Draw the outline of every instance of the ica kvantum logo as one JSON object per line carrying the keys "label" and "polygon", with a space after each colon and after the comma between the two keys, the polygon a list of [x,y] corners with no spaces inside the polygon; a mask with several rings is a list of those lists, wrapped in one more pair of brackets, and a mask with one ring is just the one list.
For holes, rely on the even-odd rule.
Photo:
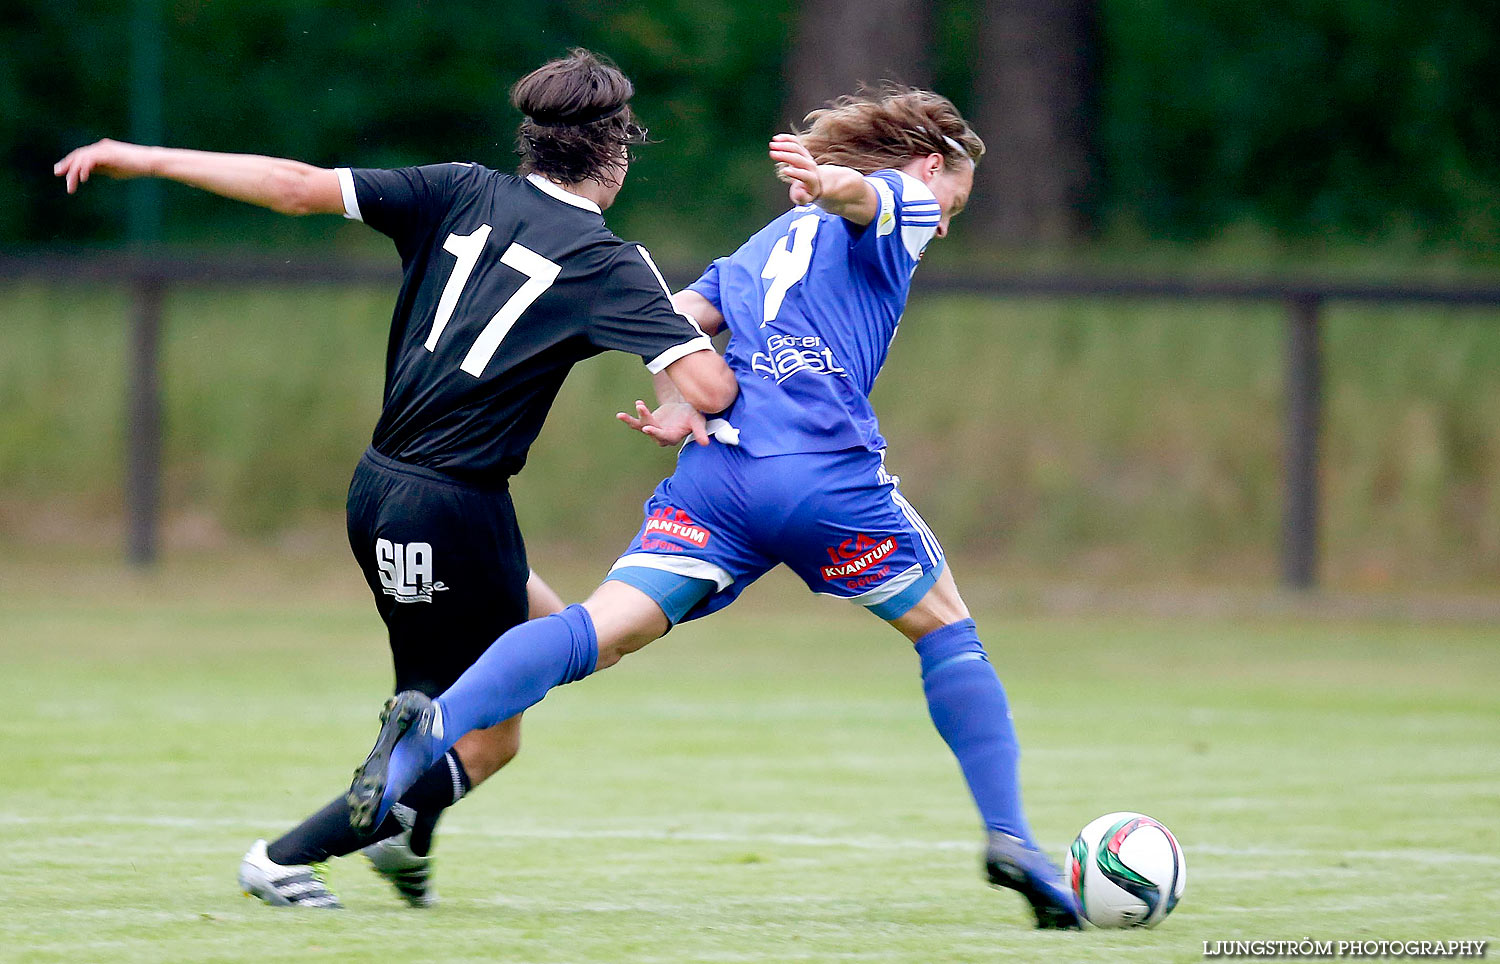
{"label": "ica kvantum logo", "polygon": [[846,540],[835,547],[826,547],[833,565],[821,568],[824,580],[830,581],[857,576],[890,556],[899,547],[894,536],[877,539],[861,534],[850,540]]}
{"label": "ica kvantum logo", "polygon": [[376,562],[383,593],[394,598],[397,603],[431,603],[435,592],[444,591],[449,587],[433,578],[433,552],[430,544],[423,542],[397,543],[381,538],[376,540]]}
{"label": "ica kvantum logo", "polygon": [[683,541],[696,548],[704,548],[711,537],[711,533],[693,520],[685,511],[669,507],[663,507],[652,511],[645,524],[642,539],[642,547],[649,550],[662,549],[669,551],[680,550],[679,546],[663,540],[663,536]]}

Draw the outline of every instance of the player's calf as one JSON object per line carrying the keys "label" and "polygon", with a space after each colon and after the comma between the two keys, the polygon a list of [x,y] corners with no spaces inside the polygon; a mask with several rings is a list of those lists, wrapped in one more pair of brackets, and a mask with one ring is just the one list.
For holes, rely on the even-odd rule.
{"label": "player's calf", "polygon": [[456,741],[450,753],[461,762],[470,786],[477,786],[511,762],[519,754],[521,714],[492,727],[475,730],[465,734]]}

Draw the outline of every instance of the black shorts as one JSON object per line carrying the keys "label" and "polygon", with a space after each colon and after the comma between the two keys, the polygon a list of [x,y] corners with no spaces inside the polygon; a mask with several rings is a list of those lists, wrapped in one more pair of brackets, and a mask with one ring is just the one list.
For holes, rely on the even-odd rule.
{"label": "black shorts", "polygon": [[526,619],[528,567],[524,546],[507,489],[470,486],[434,470],[400,463],[368,449],[355,469],[348,496],[347,521],[350,546],[366,578],[388,632],[394,664],[396,691],[414,689],[435,697],[455,681],[499,635]]}

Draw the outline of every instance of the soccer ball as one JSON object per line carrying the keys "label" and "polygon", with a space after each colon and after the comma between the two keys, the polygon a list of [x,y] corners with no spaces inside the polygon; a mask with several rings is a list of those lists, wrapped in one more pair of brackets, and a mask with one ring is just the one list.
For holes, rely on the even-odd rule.
{"label": "soccer ball", "polygon": [[1184,892],[1185,880],[1185,860],[1180,846],[1167,828],[1152,818],[1136,812],[1115,812],[1099,817],[1084,827],[1072,844],[1066,862],[1066,875],[1086,919],[1100,928],[1153,927],[1171,912]]}

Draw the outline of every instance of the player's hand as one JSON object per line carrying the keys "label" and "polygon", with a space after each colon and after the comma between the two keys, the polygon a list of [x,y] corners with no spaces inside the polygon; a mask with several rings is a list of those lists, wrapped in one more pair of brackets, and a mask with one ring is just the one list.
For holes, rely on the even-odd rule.
{"label": "player's hand", "polygon": [[151,174],[151,148],[107,139],[74,150],[54,165],[54,175],[66,178],[67,193],[72,194],[96,171],[117,178],[129,178]]}
{"label": "player's hand", "polygon": [[617,413],[617,419],[626,425],[654,439],[660,447],[676,446],[691,435],[698,444],[706,446],[709,442],[705,416],[689,404],[678,402],[664,404],[653,412],[642,400],[636,400],[637,417],[623,412]]}
{"label": "player's hand", "polygon": [[803,205],[815,202],[823,193],[823,185],[818,165],[810,153],[793,134],[776,134],[769,144],[769,156],[776,164],[776,176],[790,185],[789,196],[794,205]]}

